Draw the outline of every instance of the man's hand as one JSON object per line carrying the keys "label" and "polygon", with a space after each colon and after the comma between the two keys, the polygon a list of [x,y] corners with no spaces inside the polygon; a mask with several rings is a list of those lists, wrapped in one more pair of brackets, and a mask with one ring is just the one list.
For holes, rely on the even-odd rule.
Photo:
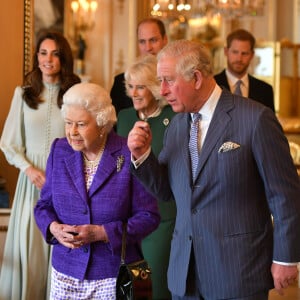
{"label": "man's hand", "polygon": [[298,271],[297,266],[290,266],[282,265],[275,263],[273,263],[271,268],[271,272],[273,277],[275,289],[276,289],[279,295],[284,295],[284,293],[283,289],[287,288],[290,285],[294,283],[297,279],[298,275]]}
{"label": "man's hand", "polygon": [[131,152],[134,159],[138,159],[151,147],[152,135],[150,127],[148,123],[143,121],[137,121],[132,129],[129,133],[128,138],[128,147]]}

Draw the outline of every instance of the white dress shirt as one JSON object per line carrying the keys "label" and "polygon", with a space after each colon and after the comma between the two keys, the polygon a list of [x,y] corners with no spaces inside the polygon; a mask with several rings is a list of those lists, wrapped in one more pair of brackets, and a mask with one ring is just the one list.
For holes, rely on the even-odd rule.
{"label": "white dress shirt", "polygon": [[248,97],[249,93],[249,80],[247,72],[242,78],[238,78],[233,75],[230,71],[226,69],[225,71],[230,89],[231,92],[234,93],[236,86],[238,80],[241,80],[242,82],[240,86],[242,94],[244,97]]}

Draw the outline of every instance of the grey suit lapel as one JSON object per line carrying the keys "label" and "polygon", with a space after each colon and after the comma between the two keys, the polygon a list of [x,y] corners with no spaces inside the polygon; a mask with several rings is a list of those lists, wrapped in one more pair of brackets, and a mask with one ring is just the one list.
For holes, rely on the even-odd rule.
{"label": "grey suit lapel", "polygon": [[220,138],[231,120],[231,119],[228,113],[233,107],[233,97],[231,93],[225,90],[223,90],[220,98],[217,105],[211,121],[200,153],[199,160],[196,178],[203,168],[210,155],[213,151],[219,151],[215,147],[216,143]]}
{"label": "grey suit lapel", "polygon": [[176,139],[177,142],[180,147],[180,153],[182,158],[184,171],[187,173],[190,178],[192,178],[192,173],[190,159],[188,143],[189,143],[190,129],[190,114],[188,113],[184,113],[178,123],[178,135]]}

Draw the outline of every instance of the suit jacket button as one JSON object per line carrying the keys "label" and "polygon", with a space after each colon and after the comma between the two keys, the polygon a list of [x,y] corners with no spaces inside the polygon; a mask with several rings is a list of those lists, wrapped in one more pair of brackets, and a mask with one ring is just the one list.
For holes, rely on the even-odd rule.
{"label": "suit jacket button", "polygon": [[192,241],[192,237],[193,236],[189,235],[189,240]]}

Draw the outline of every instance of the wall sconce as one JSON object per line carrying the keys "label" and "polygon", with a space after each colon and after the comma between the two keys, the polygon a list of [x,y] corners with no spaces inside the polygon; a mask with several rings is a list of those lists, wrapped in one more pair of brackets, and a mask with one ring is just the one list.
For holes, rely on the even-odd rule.
{"label": "wall sconce", "polygon": [[86,47],[85,34],[88,31],[92,30],[95,25],[95,17],[96,11],[98,7],[98,3],[97,0],[71,0],[72,19],[73,29],[74,30],[73,35],[74,42],[76,46],[76,55],[75,70],[77,74],[82,75],[84,74],[84,59]]}
{"label": "wall sconce", "polygon": [[97,1],[95,0],[74,0],[71,2],[71,6],[73,17],[73,24],[75,28],[76,31],[82,33],[86,31],[90,30],[94,27],[95,23],[95,13],[97,9],[98,5]]}

